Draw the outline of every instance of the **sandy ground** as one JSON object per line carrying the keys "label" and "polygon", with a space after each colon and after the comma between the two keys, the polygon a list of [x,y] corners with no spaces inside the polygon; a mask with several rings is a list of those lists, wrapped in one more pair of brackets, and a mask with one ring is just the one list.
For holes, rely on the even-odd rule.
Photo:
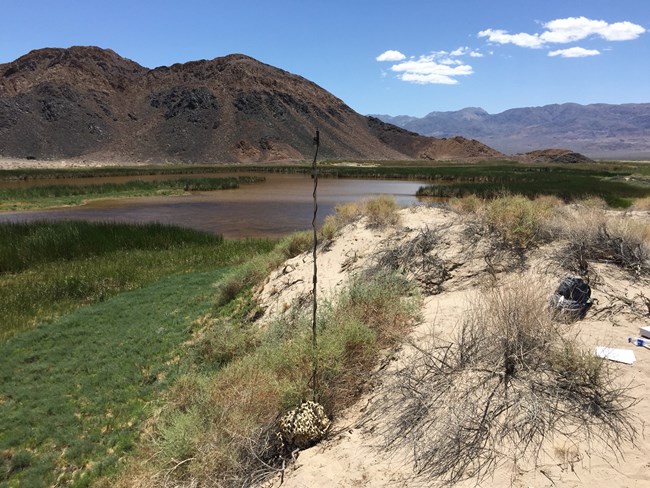
{"label": "sandy ground", "polygon": [[[639,399],[632,412],[637,418],[638,437],[635,445],[625,444],[618,455],[606,446],[581,446],[577,452],[560,440],[550,441],[535,466],[514,469],[507,460],[489,480],[481,482],[478,486],[557,487],[650,487],[650,438],[646,438],[644,418],[650,410],[650,350],[629,345],[626,337],[638,335],[639,326],[650,325],[650,318],[642,296],[650,296],[648,281],[635,280],[612,265],[593,264],[599,278],[592,285],[592,296],[598,300],[585,319],[575,325],[587,348],[603,345],[634,350],[637,360],[632,366],[612,363],[622,382],[635,385],[634,395]],[[335,241],[324,246],[319,253],[319,298],[331,296],[343,287],[354,273],[370,265],[379,250],[412,239],[425,227],[443,229],[435,250],[450,270],[441,293],[426,296],[423,303],[421,324],[412,333],[409,340],[416,344],[426,341],[430,334],[451,335],[460,323],[473,298],[480,290],[520,278],[519,272],[511,272],[505,257],[488,255],[482,242],[458,245],[467,242],[463,221],[450,210],[422,207],[401,210],[401,224],[393,228],[380,230],[366,228],[363,221],[347,227]],[[299,453],[296,461],[281,474],[265,482],[264,488],[283,486],[288,488],[363,487],[405,487],[436,486],[436,481],[415,477],[410,449],[404,447],[388,449],[381,434],[386,426],[386,419],[374,406],[381,395],[390,394],[390,373],[413,357],[413,349],[407,343],[389,364],[375,372],[369,382],[373,387],[352,407],[335,420],[330,438],[318,445]],[[262,323],[290,310],[293,303],[309,304],[313,264],[311,256],[306,254],[290,260],[270,277],[259,296],[262,305],[266,310]],[[527,260],[525,272],[535,274],[544,283],[548,283],[550,294],[562,278],[570,273],[554,265],[548,257],[553,248],[549,245],[534,251]],[[477,481],[473,479],[458,485],[464,487],[477,486]]]}
{"label": "sandy ground", "polygon": [[139,166],[151,164],[151,162],[138,161],[108,160],[97,161],[89,159],[79,159],[75,158],[71,159],[53,160],[32,160],[13,158],[0,157],[0,170],[25,169],[54,169],[77,168],[107,167],[120,166]]}

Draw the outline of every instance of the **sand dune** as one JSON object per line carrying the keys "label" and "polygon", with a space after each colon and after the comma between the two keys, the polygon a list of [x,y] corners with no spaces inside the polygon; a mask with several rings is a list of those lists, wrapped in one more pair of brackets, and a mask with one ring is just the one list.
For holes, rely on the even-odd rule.
{"label": "sand dune", "polygon": [[[561,279],[571,273],[553,262],[551,256],[558,243],[547,244],[530,252],[519,267],[507,256],[488,256],[486,243],[480,240],[470,245],[466,236],[467,226],[460,216],[450,210],[422,207],[400,210],[401,223],[395,227],[379,230],[366,228],[363,221],[347,226],[336,240],[322,248],[319,254],[319,297],[331,296],[343,287],[352,275],[370,265],[384,246],[396,246],[413,238],[424,228],[441,230],[435,251],[450,272],[433,294],[425,294],[422,310],[422,320],[396,355],[387,358],[368,380],[368,389],[359,401],[335,420],[331,434],[325,442],[299,453],[294,463],[265,483],[263,487],[402,487],[435,486],[438,481],[417,476],[411,449],[406,445],[388,447],[382,434],[390,420],[378,406],[381,398],[391,394],[392,373],[415,357],[411,344],[422,345],[433,334],[439,337],[452,337],[474,297],[484,290],[521,279],[522,274],[535,277],[547,286],[550,295]],[[585,318],[573,325],[575,333],[589,350],[600,344],[634,350],[637,360],[632,366],[611,363],[621,383],[635,386],[633,394],[639,401],[632,409],[638,431],[635,444],[624,443],[618,453],[608,446],[597,443],[570,445],[560,436],[547,440],[536,463],[521,461],[515,469],[507,457],[489,478],[479,483],[477,479],[471,479],[456,486],[575,487],[650,487],[650,439],[646,438],[644,418],[650,409],[648,386],[650,375],[650,350],[629,345],[626,337],[638,335],[639,327],[650,323],[643,296],[650,296],[648,277],[634,278],[627,272],[607,263],[592,263],[592,295],[597,301]],[[260,302],[267,310],[263,322],[289,309],[289,305],[309,295],[313,262],[310,255],[304,254],[289,261],[272,275],[259,296]]]}

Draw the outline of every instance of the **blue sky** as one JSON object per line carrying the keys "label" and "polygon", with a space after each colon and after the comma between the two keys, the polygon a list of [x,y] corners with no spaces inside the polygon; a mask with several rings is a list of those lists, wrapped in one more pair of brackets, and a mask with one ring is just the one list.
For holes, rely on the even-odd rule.
{"label": "blue sky", "polygon": [[110,49],[149,68],[198,59],[209,59],[233,53],[243,53],[316,82],[361,113],[404,114],[422,116],[432,111],[456,110],[477,105],[494,114],[510,108],[568,102],[587,103],[650,103],[650,3],[646,0],[464,0],[394,1],[382,0],[312,1],[308,0],[228,1],[186,0],[182,1],[94,0],[77,1],[1,0],[0,37],[0,63],[8,62],[36,48],[94,45]]}

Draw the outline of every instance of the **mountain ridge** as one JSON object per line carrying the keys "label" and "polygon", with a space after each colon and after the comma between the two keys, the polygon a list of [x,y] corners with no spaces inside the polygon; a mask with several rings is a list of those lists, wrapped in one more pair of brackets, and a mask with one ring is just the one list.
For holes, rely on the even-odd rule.
{"label": "mountain ridge", "polygon": [[0,65],[0,156],[37,159],[80,158],[183,162],[260,162],[309,159],[313,153],[312,139],[316,128],[322,133],[321,156],[333,159],[417,159],[496,158],[504,155],[478,142],[463,139],[429,138],[358,114],[338,98],[307,79],[240,54],[176,64],[149,69],[110,50],[91,46],[74,46],[70,48],[46,48],[33,51],[11,62]]}
{"label": "mountain ridge", "polygon": [[650,103],[607,104],[603,103],[583,105],[575,103],[565,103],[531,107],[512,108],[496,114],[490,114],[479,107],[468,107],[457,111],[431,112],[423,117],[374,115],[380,119],[417,133],[434,137],[447,137],[452,134],[459,134],[465,137],[479,139],[484,143],[504,153],[519,153],[533,151],[542,147],[566,147],[594,158],[615,158],[650,159]]}

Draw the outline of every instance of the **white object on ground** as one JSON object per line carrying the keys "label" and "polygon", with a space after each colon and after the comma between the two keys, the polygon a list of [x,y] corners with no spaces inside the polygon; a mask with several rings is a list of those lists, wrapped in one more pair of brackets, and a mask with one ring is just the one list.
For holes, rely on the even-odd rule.
{"label": "white object on ground", "polygon": [[595,352],[595,356],[617,362],[628,364],[633,364],[636,360],[635,356],[634,351],[626,349],[617,349],[604,346],[597,346]]}

